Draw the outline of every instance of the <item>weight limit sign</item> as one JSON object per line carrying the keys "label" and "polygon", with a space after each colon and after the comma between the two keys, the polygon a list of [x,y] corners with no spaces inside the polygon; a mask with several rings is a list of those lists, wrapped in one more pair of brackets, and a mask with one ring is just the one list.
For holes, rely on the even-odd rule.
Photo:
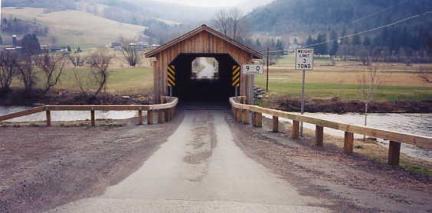
{"label": "weight limit sign", "polygon": [[313,70],[313,62],[314,50],[312,49],[297,49],[296,52],[296,70]]}

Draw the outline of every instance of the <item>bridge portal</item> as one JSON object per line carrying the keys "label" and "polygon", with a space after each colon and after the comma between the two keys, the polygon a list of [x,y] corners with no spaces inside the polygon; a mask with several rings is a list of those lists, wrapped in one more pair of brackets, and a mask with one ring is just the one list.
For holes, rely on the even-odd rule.
{"label": "bridge portal", "polygon": [[[160,97],[171,95],[179,97],[181,101],[228,101],[228,97],[236,95],[248,96],[247,91],[253,84],[253,79],[241,74],[239,71],[242,64],[250,63],[255,59],[262,59],[262,54],[236,41],[205,25],[203,25],[147,53],[145,57],[153,58],[154,80],[154,96],[156,101],[160,102]],[[198,60],[204,60],[204,67],[194,64]],[[206,67],[209,63],[214,65],[215,72],[210,72],[210,68]],[[198,73],[192,70],[197,67],[202,70]]]}

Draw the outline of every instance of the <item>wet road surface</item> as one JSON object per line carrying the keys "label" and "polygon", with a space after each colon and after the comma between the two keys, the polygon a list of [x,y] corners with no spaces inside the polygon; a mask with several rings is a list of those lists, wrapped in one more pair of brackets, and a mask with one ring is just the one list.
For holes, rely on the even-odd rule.
{"label": "wet road surface", "polygon": [[157,151],[134,173],[116,185],[110,187],[100,196],[81,200],[56,208],[51,212],[325,212],[329,210],[318,206],[325,205],[322,200],[301,195],[296,191],[295,187],[277,176],[263,166],[246,156],[240,148],[235,144],[233,136],[228,124],[225,120],[226,112],[222,111],[186,111],[184,119],[174,134],[170,136],[167,142]]}

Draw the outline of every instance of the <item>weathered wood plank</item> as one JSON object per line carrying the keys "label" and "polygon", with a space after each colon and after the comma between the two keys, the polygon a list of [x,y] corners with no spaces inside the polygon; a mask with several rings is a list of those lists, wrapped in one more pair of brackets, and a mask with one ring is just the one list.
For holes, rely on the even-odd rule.
{"label": "weathered wood plank", "polygon": [[143,115],[143,111],[142,110],[138,110],[138,125],[143,125],[144,121]]}
{"label": "weathered wood plank", "polygon": [[351,154],[353,153],[354,145],[354,134],[350,132],[345,132],[344,143],[344,152],[347,154]]}
{"label": "weathered wood plank", "polygon": [[46,110],[46,125],[47,127],[51,127],[51,111],[50,110]]}
{"label": "weathered wood plank", "polygon": [[388,156],[388,164],[394,166],[398,166],[400,161],[400,155],[401,143],[398,142],[390,141],[389,145]]}
{"label": "weathered wood plank", "polygon": [[95,116],[95,110],[91,110],[90,112],[91,116],[91,126],[94,127],[96,126],[95,119],[96,121]]}
{"label": "weathered wood plank", "polygon": [[279,132],[279,117],[275,116],[273,116],[272,119],[272,131],[276,133],[277,132]]}
{"label": "weathered wood plank", "polygon": [[43,107],[36,107],[31,109],[18,112],[9,114],[7,115],[0,116],[0,122],[12,119],[29,115],[42,112],[45,110],[45,107],[41,106]]}
{"label": "weathered wood plank", "polygon": [[322,147],[323,146],[324,134],[324,128],[322,126],[318,126],[317,124],[315,132],[316,142],[316,146]]}
{"label": "weathered wood plank", "polygon": [[148,111],[147,112],[147,121],[148,125],[150,125],[154,124],[154,120],[153,117],[154,111],[150,110]]}
{"label": "weathered wood plank", "polygon": [[238,103],[237,98],[231,98],[230,101],[231,105],[235,108],[248,110],[252,112],[257,112],[270,115],[288,119],[300,121],[320,126],[358,134],[394,141],[400,141],[404,143],[415,145],[418,147],[428,149],[432,149],[432,137],[417,136],[415,135],[385,130],[362,126],[346,124],[343,123],[330,121],[301,115],[299,114],[264,108],[257,106],[242,104]]}
{"label": "weathered wood plank", "polygon": [[300,122],[295,120],[293,120],[292,127],[292,129],[291,138],[297,140],[295,139],[299,139],[300,135]]}

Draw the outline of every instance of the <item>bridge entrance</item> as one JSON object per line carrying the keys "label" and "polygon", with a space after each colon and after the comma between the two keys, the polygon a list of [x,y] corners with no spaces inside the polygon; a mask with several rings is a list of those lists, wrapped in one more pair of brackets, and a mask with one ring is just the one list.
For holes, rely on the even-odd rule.
{"label": "bridge entrance", "polygon": [[174,59],[170,65],[175,69],[175,84],[168,88],[169,93],[183,101],[194,102],[212,102],[227,101],[229,97],[235,96],[236,92],[236,89],[238,94],[238,87],[233,86],[233,78],[232,71],[234,66],[238,66],[237,62],[228,54],[181,54]]}
{"label": "bridge entrance", "polygon": [[170,95],[178,97],[180,101],[196,102],[223,101],[228,102],[228,98],[237,95],[248,96],[247,92],[253,85],[253,79],[240,73],[240,66],[244,64],[250,63],[255,59],[261,59],[262,55],[258,52],[240,43],[205,25],[201,26],[153,50],[146,53],[146,57],[154,59],[153,67],[154,69],[154,98],[158,104],[161,96],[168,96]]}

